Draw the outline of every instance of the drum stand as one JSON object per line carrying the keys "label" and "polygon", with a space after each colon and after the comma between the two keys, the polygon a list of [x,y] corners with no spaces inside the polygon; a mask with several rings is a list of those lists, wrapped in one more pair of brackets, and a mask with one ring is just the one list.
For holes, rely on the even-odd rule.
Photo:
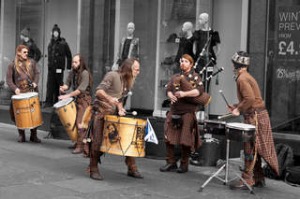
{"label": "drum stand", "polygon": [[[229,172],[229,155],[230,141],[231,140],[227,139],[226,148],[226,160],[224,164],[203,183],[199,190],[199,192],[202,192],[204,188],[213,178],[217,178],[218,180],[222,181],[224,185],[227,185],[227,183],[232,181],[238,178],[245,184],[250,191],[251,194],[254,194],[253,189],[253,188],[249,186],[245,180],[240,175],[235,172],[233,173],[237,176],[236,177],[229,180],[228,178]],[[219,175],[223,170],[225,171],[225,175],[224,179],[219,176]]]}

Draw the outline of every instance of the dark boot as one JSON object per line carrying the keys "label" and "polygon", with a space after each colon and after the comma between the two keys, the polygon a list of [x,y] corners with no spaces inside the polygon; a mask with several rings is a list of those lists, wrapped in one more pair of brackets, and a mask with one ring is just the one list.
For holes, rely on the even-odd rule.
{"label": "dark boot", "polygon": [[37,143],[41,143],[41,141],[37,136],[37,129],[36,128],[29,130],[31,131],[30,140],[32,142]]}
{"label": "dark boot", "polygon": [[134,178],[143,178],[143,176],[139,173],[136,165],[135,158],[133,157],[126,156],[125,159],[125,164],[127,165],[128,169],[127,175]]}
{"label": "dark boot", "polygon": [[78,137],[76,147],[72,152],[74,154],[79,154],[83,152],[83,143],[84,133],[84,129],[78,129]]}
{"label": "dark boot", "polygon": [[172,145],[168,143],[166,143],[166,151],[167,149],[166,160],[167,164],[161,167],[160,166],[160,171],[163,172],[173,172],[177,170],[178,168],[176,162],[174,151],[174,145]]}
{"label": "dark boot", "polygon": [[90,157],[89,143],[84,143],[83,146],[83,156],[86,157]]}
{"label": "dark boot", "polygon": [[83,144],[83,157],[90,157],[90,146],[91,142],[88,141],[87,136],[87,131],[88,130],[84,129]]}
{"label": "dark boot", "polygon": [[[253,170],[251,170],[252,159],[251,161],[247,160],[245,160],[245,169],[242,174],[242,177],[245,181],[250,187],[253,187],[254,183],[253,174]],[[233,181],[230,185],[230,189],[236,190],[235,189],[243,190],[247,190],[248,188],[245,183],[241,180],[236,180],[238,181]]]}
{"label": "dark boot", "polygon": [[25,130],[18,129],[19,135],[18,142],[22,143],[25,142],[26,142],[25,134]]}
{"label": "dark boot", "polygon": [[177,173],[186,173],[188,170],[189,159],[190,153],[190,147],[187,147],[182,145],[181,150],[181,157],[180,166],[177,170]]}
{"label": "dark boot", "polygon": [[90,178],[96,180],[103,180],[103,176],[101,175],[99,171],[98,166],[99,159],[101,154],[100,151],[93,151],[91,152],[90,163]]}

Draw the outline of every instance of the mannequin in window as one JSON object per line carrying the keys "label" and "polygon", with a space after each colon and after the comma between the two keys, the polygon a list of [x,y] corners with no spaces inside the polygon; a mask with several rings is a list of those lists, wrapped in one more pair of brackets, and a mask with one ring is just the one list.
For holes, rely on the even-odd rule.
{"label": "mannequin in window", "polygon": [[123,37],[120,44],[117,56],[117,64],[120,66],[125,59],[130,58],[134,58],[138,60],[139,60],[139,38],[135,37],[134,34],[135,29],[135,25],[133,22],[129,22],[127,25],[127,31],[126,36]]}
{"label": "mannequin in window", "polygon": [[179,71],[173,71],[175,72],[179,72],[180,58],[183,56],[181,55],[187,54],[191,56],[194,60],[195,55],[194,54],[194,42],[195,40],[193,34],[193,24],[190,22],[184,22],[182,26],[182,30],[180,34],[179,43],[179,45],[177,53],[175,60],[176,65],[179,67],[175,68]]}
{"label": "mannequin in window", "polygon": [[[209,24],[209,15],[206,13],[201,13],[199,16],[199,30],[196,30],[194,33],[195,42],[196,46],[196,53],[195,58],[196,62],[195,67],[196,65],[195,71],[201,75],[202,75],[202,79],[206,80],[206,76],[209,77],[213,72],[213,68],[216,64],[217,57],[220,51],[220,40],[219,33],[211,28]],[[206,82],[203,83],[208,85],[205,86],[207,92],[209,92],[209,87],[210,81]],[[207,65],[206,69],[204,67]]]}
{"label": "mannequin in window", "polygon": [[[137,60],[139,60],[139,38],[135,37],[134,34],[135,29],[135,25],[133,22],[129,22],[127,25],[127,31],[126,36],[123,37],[120,44],[117,56],[117,61],[115,65],[116,66],[111,69],[113,70],[117,70],[124,60],[128,58],[133,58]],[[130,95],[131,97],[132,93],[130,90],[128,93],[128,96],[124,97],[123,102],[125,109],[130,109],[130,104],[131,100]],[[129,101],[128,102],[128,103],[125,102]],[[129,100],[128,98],[129,95]]]}
{"label": "mannequin in window", "polygon": [[47,85],[47,89],[46,100],[44,106],[44,108],[54,106],[52,105],[58,101],[59,91],[59,87],[63,85],[63,79],[65,67],[69,70],[71,69],[72,57],[72,55],[68,44],[65,39],[61,37],[61,31],[57,24],[55,24],[52,30],[52,36],[50,42],[48,46],[48,68]]}
{"label": "mannequin in window", "polygon": [[25,27],[20,33],[21,46],[22,45],[24,45],[28,47],[29,48],[28,57],[34,60],[35,60],[36,63],[40,60],[41,56],[41,52],[39,48],[36,45],[34,41],[30,36],[30,29],[29,27]]}

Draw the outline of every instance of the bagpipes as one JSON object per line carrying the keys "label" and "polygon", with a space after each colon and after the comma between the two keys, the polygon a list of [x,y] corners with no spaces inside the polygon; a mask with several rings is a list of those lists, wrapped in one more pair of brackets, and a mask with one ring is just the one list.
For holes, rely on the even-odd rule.
{"label": "bagpipes", "polygon": [[[181,76],[175,77],[173,85],[174,87],[174,92],[179,91],[189,91],[196,88],[197,86],[197,82],[198,76],[195,76],[193,80],[192,78],[189,82],[183,75],[179,75]],[[204,92],[202,92],[199,96],[195,97],[185,97],[184,100],[194,104],[206,106],[210,103],[211,99],[211,97],[208,93]],[[200,82],[199,84],[201,87],[202,82]]]}

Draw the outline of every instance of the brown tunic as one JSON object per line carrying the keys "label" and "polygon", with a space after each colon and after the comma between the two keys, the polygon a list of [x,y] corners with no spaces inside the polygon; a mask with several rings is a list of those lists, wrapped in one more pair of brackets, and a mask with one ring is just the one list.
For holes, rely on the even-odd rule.
{"label": "brown tunic", "polygon": [[[108,114],[116,114],[116,107],[111,105],[106,99],[100,98],[97,95],[96,98],[94,102],[93,108],[95,112],[94,115],[94,119],[92,137],[93,141],[92,142],[92,150],[97,151],[99,151],[102,142],[103,134],[104,120],[104,116]],[[120,98],[122,97],[123,89],[123,84],[119,73],[115,71],[114,71],[107,73],[102,81],[98,86],[95,91],[102,89],[103,90],[109,95],[113,97]]]}
{"label": "brown tunic", "polygon": [[70,89],[70,86],[73,86],[73,90],[77,90],[77,88],[80,92],[80,93],[76,98],[76,105],[77,111],[76,122],[77,126],[82,122],[82,118],[87,107],[91,104],[92,100],[91,94],[90,93],[92,86],[91,84],[90,86],[90,79],[89,74],[87,70],[83,70],[80,74],[72,70],[69,74],[66,83]]}
{"label": "brown tunic", "polygon": [[[13,61],[8,67],[6,77],[6,81],[9,88],[10,88],[12,92],[16,92],[15,91],[18,87],[22,93],[28,92],[29,90],[29,84],[31,83],[35,83],[37,86],[39,82],[39,77],[40,73],[39,69],[37,66],[35,61],[34,60],[30,60],[30,69],[29,74],[25,73],[25,66],[23,65],[22,64],[20,72],[15,71],[15,65]],[[39,91],[38,90],[36,87],[35,92]]]}
{"label": "brown tunic", "polygon": [[[30,86],[30,84],[35,83],[37,86],[39,82],[39,76],[40,72],[34,60],[30,60],[30,70],[28,75],[25,71],[25,65],[22,65],[21,68],[20,72],[16,71],[14,62],[8,65],[8,67],[6,77],[6,81],[8,86],[14,95],[16,89],[19,88],[21,93],[24,93],[32,91]],[[10,109],[10,113],[11,119],[14,123],[15,119],[11,102]],[[38,92],[38,87],[36,87],[33,91]]]}
{"label": "brown tunic", "polygon": [[[184,98],[180,98],[175,104],[171,104],[170,111],[167,116],[164,127],[165,141],[173,145],[178,145],[176,144],[184,145],[190,147],[192,151],[196,150],[201,144],[201,142],[195,113],[197,110],[197,105],[189,101]],[[192,73],[183,76],[191,83],[195,88],[199,90],[200,94],[204,91],[203,86],[201,82],[201,79],[197,73]],[[181,86],[174,84],[180,75],[184,74],[176,74],[170,78],[167,88],[167,92],[170,91],[174,93],[176,90],[181,88],[176,88],[176,86]],[[172,114],[181,115],[182,119],[182,124],[181,128],[175,128],[172,122]]]}
{"label": "brown tunic", "polygon": [[[262,99],[258,85],[255,79],[246,71],[241,71],[236,81],[237,81],[238,96],[239,102],[237,105],[238,109],[244,114],[245,123],[251,124],[256,126],[256,143],[258,154],[262,156],[267,163],[274,169],[274,171],[278,173],[278,164],[276,152],[275,150],[273,137],[269,117],[267,110],[265,110],[264,103]],[[256,113],[257,115],[257,124],[256,121]]]}

